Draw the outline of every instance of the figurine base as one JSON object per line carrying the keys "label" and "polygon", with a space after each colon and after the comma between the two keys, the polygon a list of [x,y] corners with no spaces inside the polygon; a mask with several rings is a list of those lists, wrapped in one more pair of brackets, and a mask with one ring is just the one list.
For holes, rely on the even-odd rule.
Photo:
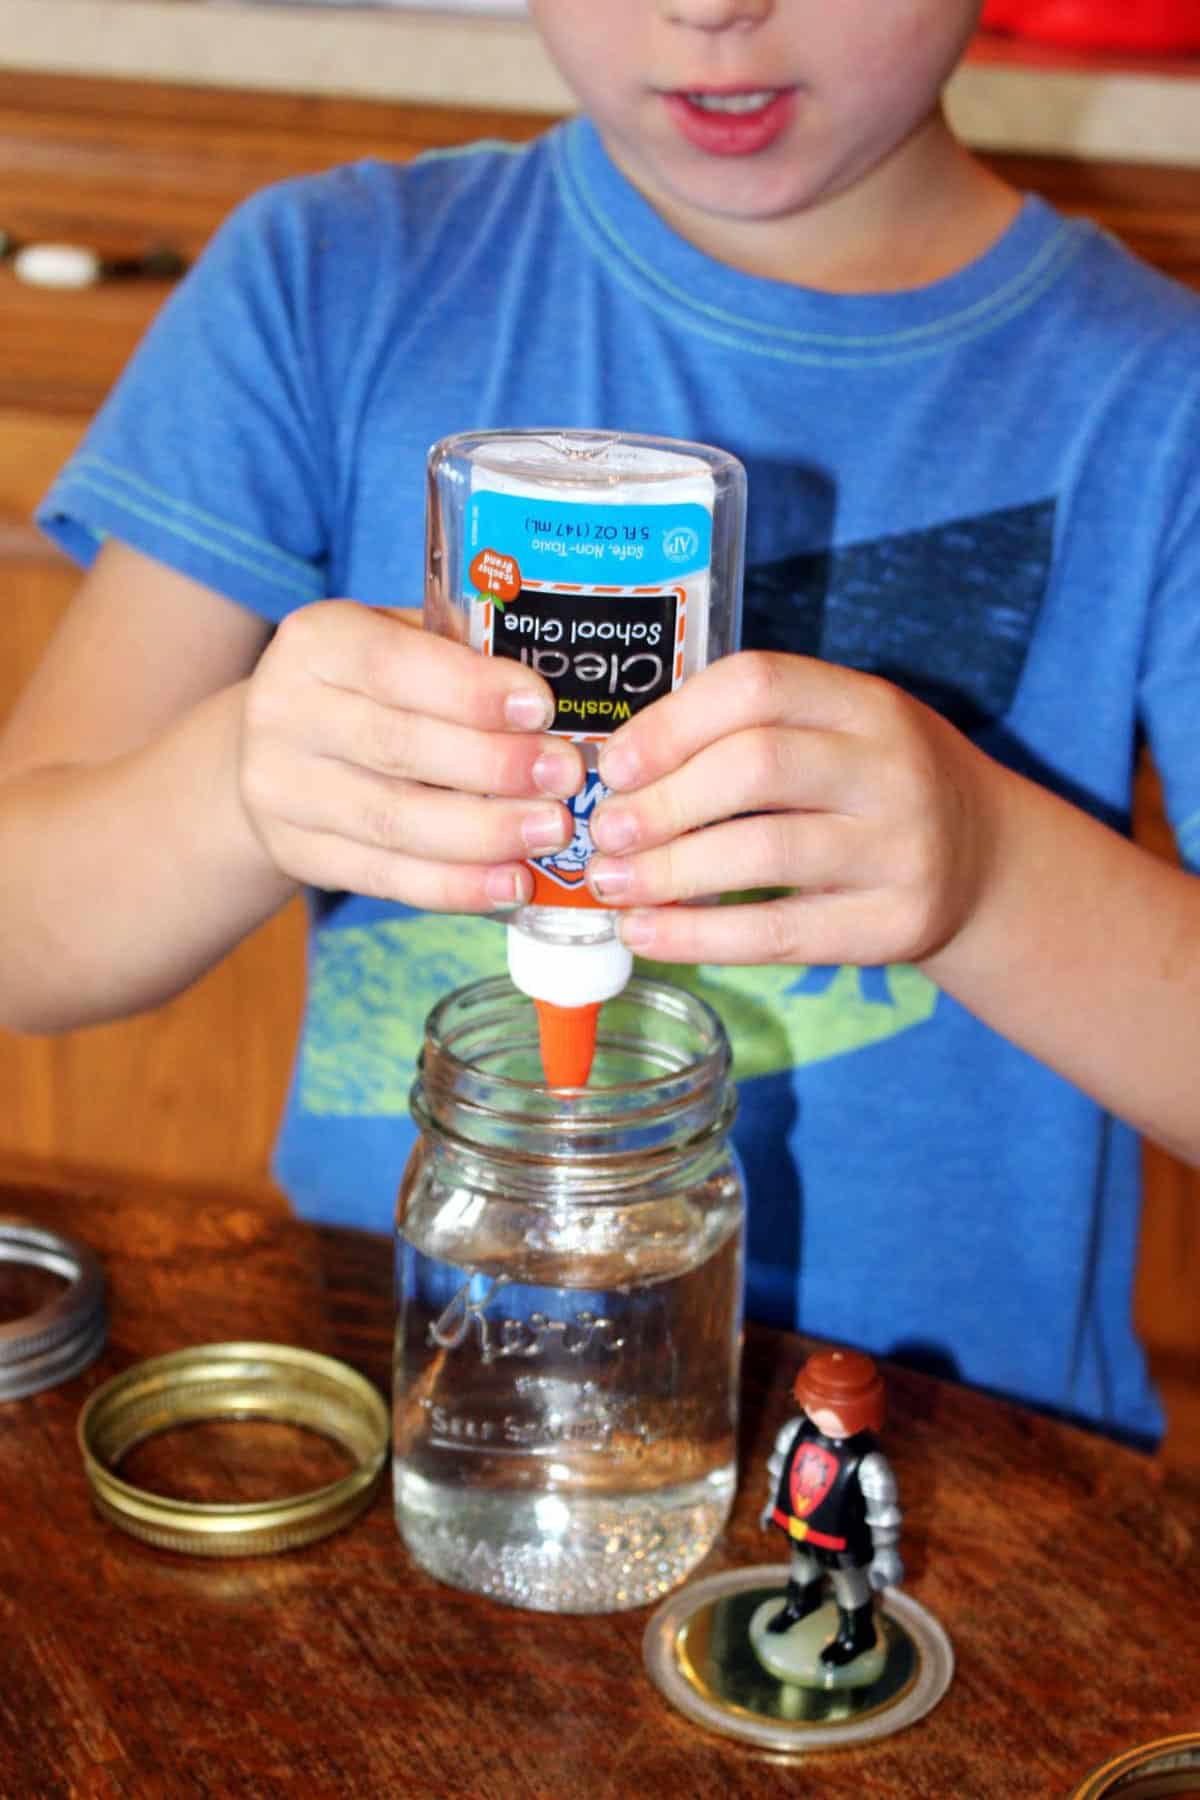
{"label": "figurine base", "polygon": [[[866,1655],[882,1650],[882,1669],[868,1685],[807,1686],[793,1678],[781,1679],[761,1663],[750,1634],[756,1616],[774,1617],[784,1602],[789,1570],[787,1565],[734,1569],[687,1584],[655,1610],[642,1643],[647,1672],[668,1701],[692,1721],[708,1729],[778,1753],[802,1755],[816,1749],[849,1746],[888,1737],[924,1716],[942,1699],[953,1677],[954,1659],[950,1641],[937,1620],[904,1592],[889,1589],[876,1601],[876,1623],[882,1643]],[[771,1635],[774,1649],[808,1626],[816,1638],[815,1655],[836,1629],[836,1620],[818,1612],[785,1633]]]}
{"label": "figurine base", "polygon": [[830,1601],[780,1634],[769,1631],[768,1626],[781,1610],[779,1597],[760,1604],[749,1621],[748,1639],[763,1668],[779,1682],[824,1690],[866,1688],[880,1680],[888,1660],[889,1629],[885,1617],[876,1611],[876,1644],[846,1664],[832,1665],[821,1662],[822,1650],[836,1634],[838,1626],[837,1602]]}

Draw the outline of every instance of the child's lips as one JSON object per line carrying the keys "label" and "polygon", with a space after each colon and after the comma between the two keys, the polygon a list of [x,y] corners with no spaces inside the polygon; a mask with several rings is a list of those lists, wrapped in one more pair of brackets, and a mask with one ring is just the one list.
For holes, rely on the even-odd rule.
{"label": "child's lips", "polygon": [[717,156],[752,155],[768,147],[784,132],[794,112],[795,89],[744,88],[740,89],[680,90],[663,93],[663,98],[669,116],[681,135],[697,148]]}

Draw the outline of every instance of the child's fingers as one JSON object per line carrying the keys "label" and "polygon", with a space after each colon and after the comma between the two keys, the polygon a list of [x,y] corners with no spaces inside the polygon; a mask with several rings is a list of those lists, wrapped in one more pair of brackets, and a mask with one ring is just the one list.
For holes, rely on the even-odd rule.
{"label": "child's fingers", "polygon": [[309,730],[309,746],[320,753],[386,776],[411,780],[479,795],[522,796],[540,792],[566,797],[578,791],[586,775],[579,749],[564,740],[527,732],[486,732],[415,711],[382,704],[359,693],[338,689],[322,690]]}
{"label": "child's fingers", "polygon": [[[813,893],[734,905],[698,907],[672,907],[620,914],[620,933],[630,948],[639,955],[665,962],[751,965],[780,964],[832,965],[847,962],[885,962],[891,959],[884,948],[890,936],[890,923],[876,893]],[[860,948],[878,945],[878,950],[859,955]]]}
{"label": "child's fingers", "polygon": [[614,791],[640,787],[676,768],[708,746],[755,727],[789,725],[836,731],[849,730],[862,705],[862,686],[875,679],[806,657],[758,652],[744,652],[718,660],[616,731],[599,755],[600,776]]}
{"label": "child's fingers", "polygon": [[319,888],[352,892],[370,898],[395,901],[426,912],[482,913],[529,901],[532,891],[532,872],[522,862],[491,865],[435,862],[374,846],[350,844],[335,834],[294,833],[286,847],[288,862],[301,882]]}
{"label": "child's fingers", "polygon": [[863,885],[861,834],[854,822],[826,813],[767,813],[731,820],[674,838],[660,846],[635,855],[617,857],[593,856],[588,869],[588,883],[600,901],[613,906],[652,906],[702,898],[730,887],[741,889],[792,887],[825,892],[853,880],[856,886]]}
{"label": "child's fingers", "polygon": [[365,695],[383,705],[495,730],[545,730],[553,718],[553,700],[547,684],[530,669],[512,660],[482,656],[467,646],[412,627],[409,614],[386,612],[351,602],[333,600],[299,608],[282,621],[267,655],[325,684]]}
{"label": "child's fingers", "polygon": [[597,849],[614,854],[646,849],[735,814],[786,810],[855,813],[863,803],[873,764],[868,743],[846,733],[772,727],[747,729],[702,748],[674,771],[632,792],[612,796],[596,808],[590,825]]}
{"label": "child's fingers", "polygon": [[[313,758],[297,781],[290,761],[265,757],[243,773],[243,792],[251,811],[275,851],[284,833],[310,833],[345,843],[347,859],[356,858],[363,850],[452,863],[485,863],[518,859],[559,849],[569,841],[572,827],[568,810],[550,797],[520,802],[488,799],[412,782],[392,780],[329,758]],[[330,886],[348,887],[344,871],[327,871]]]}

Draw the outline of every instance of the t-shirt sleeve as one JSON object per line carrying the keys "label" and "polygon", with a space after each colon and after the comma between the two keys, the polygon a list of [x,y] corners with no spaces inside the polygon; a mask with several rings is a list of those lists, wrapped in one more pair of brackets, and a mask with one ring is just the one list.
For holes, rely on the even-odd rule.
{"label": "t-shirt sleeve", "polygon": [[1177,476],[1157,582],[1150,609],[1139,695],[1141,716],[1149,747],[1162,781],[1165,808],[1183,863],[1200,874],[1200,393],[1194,380],[1189,384],[1192,396],[1179,407],[1173,426],[1174,454],[1170,460]]}
{"label": "t-shirt sleeve", "polygon": [[326,448],[312,278],[321,250],[320,223],[312,218],[314,183],[291,182],[263,191],[233,213],[157,316],[73,458],[63,469],[35,515],[41,528],[78,562],[89,564],[106,538],[116,538],[273,620],[325,594],[328,549]]}

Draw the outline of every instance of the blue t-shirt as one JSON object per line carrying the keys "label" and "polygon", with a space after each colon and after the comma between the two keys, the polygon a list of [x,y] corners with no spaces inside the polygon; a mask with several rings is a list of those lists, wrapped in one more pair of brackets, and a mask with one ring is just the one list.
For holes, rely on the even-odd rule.
{"label": "blue t-shirt", "polygon": [[[1005,236],[968,269],[916,291],[843,297],[750,277],[712,260],[673,232],[614,168],[592,126],[576,120],[528,146],[482,145],[397,167],[370,161],[267,190],[237,212],[169,302],[39,515],[47,531],[85,562],[111,534],[273,620],[323,595],[382,605],[419,604],[423,586],[424,474],[428,446],[450,432],[491,427],[603,426],[720,443],[747,465],[750,497],[744,643],[817,655],[891,678],[939,708],[990,753],[1124,830],[1136,745],[1149,737],[1185,860],[1200,861],[1200,304],[1094,229],[1029,197]],[[737,1139],[751,1190],[747,1300],[751,1316],[891,1353],[1118,1430],[1154,1436],[1162,1421],[1129,1320],[1140,1183],[1134,1132],[953,1002],[914,966],[672,969],[715,1003],[733,1038],[741,1097]],[[497,924],[322,893],[313,897],[309,1005],[275,1169],[306,1217],[387,1230],[412,1135],[407,1103],[424,1017],[441,993],[504,965]]]}

